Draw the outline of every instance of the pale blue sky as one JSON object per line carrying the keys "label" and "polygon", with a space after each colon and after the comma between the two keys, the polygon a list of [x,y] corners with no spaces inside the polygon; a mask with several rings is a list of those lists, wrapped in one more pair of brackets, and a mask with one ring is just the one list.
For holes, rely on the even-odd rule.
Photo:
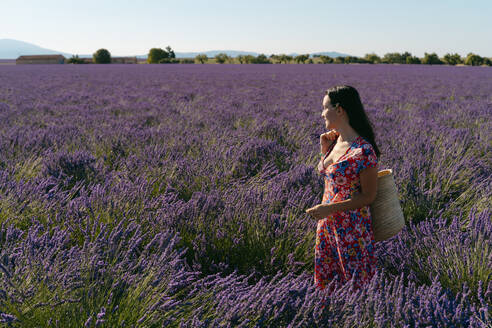
{"label": "pale blue sky", "polygon": [[309,53],[323,51],[336,51],[358,56],[373,52],[381,56],[388,52],[399,52],[408,51],[421,58],[425,52],[435,52],[441,56],[448,52],[457,52],[464,57],[469,51],[492,58],[492,1],[464,0],[346,1],[338,0],[310,1],[244,0],[240,1],[222,0],[182,0],[168,1],[148,0],[144,1],[68,0],[0,0],[0,38],[11,38],[36,44],[45,48],[72,53],[89,54],[100,48],[106,48],[114,55],[137,55],[146,54],[150,48],[170,46],[177,52],[217,50],[240,50],[264,53]]}

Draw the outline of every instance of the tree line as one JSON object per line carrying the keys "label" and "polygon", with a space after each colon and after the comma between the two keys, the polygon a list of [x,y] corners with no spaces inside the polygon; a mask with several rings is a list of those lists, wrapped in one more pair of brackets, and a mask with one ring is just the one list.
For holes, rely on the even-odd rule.
{"label": "tree line", "polygon": [[[165,49],[159,48],[151,48],[148,53],[147,59],[147,63],[155,64],[192,63],[199,63],[204,64],[210,61],[221,64],[228,63],[251,64],[286,64],[291,63],[314,64],[315,62],[319,64],[327,64],[331,63],[338,64],[358,63],[377,64],[400,64],[457,65],[461,64],[465,65],[478,66],[484,65],[488,66],[492,66],[492,58],[482,57],[476,54],[470,52],[465,58],[456,53],[447,53],[443,57],[439,57],[436,53],[424,53],[424,57],[421,58],[414,56],[409,52],[400,53],[396,52],[387,53],[381,57],[374,53],[367,54],[363,57],[351,56],[344,56],[332,57],[324,55],[318,55],[302,54],[294,56],[283,54],[273,54],[267,57],[264,53],[257,56],[249,55],[240,55],[236,57],[229,56],[225,53],[220,53],[210,58],[205,54],[199,54],[193,58],[176,58],[175,53],[169,45]],[[111,53],[106,49],[103,48],[96,51],[93,55],[93,63],[111,63]],[[84,63],[83,59],[75,55],[66,62],[70,63]]]}
{"label": "tree line", "polygon": [[[293,56],[282,54],[273,54],[267,57],[262,53],[256,57],[250,55],[242,56],[242,55],[235,57],[240,64],[257,63],[264,63],[283,64],[291,63],[314,64],[317,57],[316,63],[325,64],[333,63],[336,64],[361,63],[374,64],[418,64],[441,65],[441,64],[454,65],[462,64],[467,65],[478,66],[483,65],[492,66],[492,58],[482,57],[474,53],[470,53],[464,58],[456,53],[452,54],[448,53],[441,58],[435,53],[425,53],[423,58],[417,57],[408,52],[401,53],[396,52],[392,53],[388,53],[381,57],[373,53],[367,54],[363,57],[349,56],[344,56],[332,57],[324,55],[313,55],[312,57],[308,54],[304,54]],[[223,53],[215,56],[215,62],[222,64],[226,62],[233,63],[234,59]],[[206,55],[200,54],[195,57],[195,62],[205,63],[208,59]]]}
{"label": "tree line", "polygon": [[258,56],[246,55],[240,55],[234,58],[224,53],[220,53],[211,58],[204,54],[200,54],[195,57],[195,62],[203,64],[211,60],[220,64],[228,63],[251,64],[286,64],[291,63],[314,64],[315,62],[325,64],[333,63],[338,64],[358,63],[379,64],[418,64],[439,65],[443,64],[450,65],[456,65],[461,64],[475,66],[485,65],[492,66],[492,58],[482,57],[473,53],[469,53],[465,58],[456,53],[447,53],[441,58],[435,53],[424,53],[424,57],[421,58],[414,56],[409,52],[400,53],[396,52],[388,53],[381,57],[374,53],[367,54],[363,57],[351,56],[344,56],[332,57],[324,55],[316,55],[302,54],[294,56],[283,54],[273,54],[268,57],[264,54],[259,54]]}

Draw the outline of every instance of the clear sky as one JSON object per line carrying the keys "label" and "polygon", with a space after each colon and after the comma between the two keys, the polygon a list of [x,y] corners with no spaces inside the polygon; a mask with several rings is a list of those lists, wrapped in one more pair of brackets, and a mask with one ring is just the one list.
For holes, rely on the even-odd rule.
{"label": "clear sky", "polygon": [[159,0],[110,0],[0,0],[0,38],[15,39],[35,44],[48,49],[79,54],[91,54],[100,48],[106,48],[114,55],[144,55],[153,47],[165,48],[169,44],[175,52],[218,50],[242,50],[268,54],[275,53],[310,53],[324,51],[334,51],[360,56],[373,52],[381,56],[388,52],[408,52],[422,58],[425,52],[436,52],[440,57],[449,52],[464,56],[471,51],[481,56],[492,57],[492,0],[396,0],[350,1],[336,0],[313,1],[243,0],[239,1],[225,0]]}

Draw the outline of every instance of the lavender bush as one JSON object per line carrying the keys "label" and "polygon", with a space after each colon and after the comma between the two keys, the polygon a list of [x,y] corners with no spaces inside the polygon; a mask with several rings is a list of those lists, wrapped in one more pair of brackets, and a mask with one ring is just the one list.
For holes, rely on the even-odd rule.
{"label": "lavender bush", "polygon": [[[30,65],[0,67],[0,323],[12,327],[162,327],[415,327],[484,327],[491,324],[492,286],[491,157],[492,72],[490,68],[405,65],[186,65],[158,67],[150,65],[60,65]],[[332,295],[313,289],[315,222],[303,210],[320,202],[324,183],[316,171],[319,136],[323,131],[321,104],[323,91],[334,84],[350,84],[357,88],[376,132],[376,141],[381,150],[380,167],[393,169],[407,226],[394,238],[375,244],[379,271],[364,290],[353,290],[351,283],[336,287]]]}

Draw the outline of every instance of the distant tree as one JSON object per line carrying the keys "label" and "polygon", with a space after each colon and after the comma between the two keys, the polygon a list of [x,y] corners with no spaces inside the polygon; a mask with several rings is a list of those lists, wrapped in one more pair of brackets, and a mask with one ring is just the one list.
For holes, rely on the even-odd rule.
{"label": "distant tree", "polygon": [[172,50],[170,46],[167,46],[165,51],[161,48],[151,48],[148,53],[147,62],[152,64],[159,63],[170,63],[179,62],[177,61],[171,60],[175,58],[175,54],[173,50]]}
{"label": "distant tree", "polygon": [[280,63],[282,62],[281,58],[282,59],[280,55],[277,55],[273,54],[271,55],[270,56],[270,61],[271,59],[272,63],[277,64],[275,63]]}
{"label": "distant tree", "polygon": [[333,61],[334,61],[332,57],[325,55],[319,55],[319,57],[322,63],[324,64],[333,63]]}
{"label": "distant tree", "polygon": [[244,55],[239,55],[237,57],[236,55],[236,59],[240,62],[238,63],[243,64],[245,62],[244,57]]}
{"label": "distant tree", "polygon": [[387,64],[391,64],[398,60],[400,60],[399,59],[401,55],[398,53],[385,53],[381,59],[381,62]]}
{"label": "distant tree", "polygon": [[84,60],[78,57],[80,56],[77,55],[72,55],[72,57],[67,60],[67,63],[72,64],[83,64],[84,62]]}
{"label": "distant tree", "polygon": [[165,51],[161,48],[151,48],[149,51],[148,55],[147,60],[148,63],[153,64],[159,63],[160,60],[164,58],[167,58],[167,52]]}
{"label": "distant tree", "polygon": [[309,58],[307,62],[309,63],[307,64],[313,64],[314,63],[312,58]]}
{"label": "distant tree", "polygon": [[292,56],[289,56],[285,54],[280,54],[279,56],[278,54],[278,59],[280,63],[285,63],[285,64],[289,63],[292,59]]}
{"label": "distant tree", "polygon": [[407,57],[406,58],[406,64],[421,64],[421,60],[418,57],[414,56],[409,56]]}
{"label": "distant tree", "polygon": [[406,51],[402,54],[401,55],[401,64],[406,64],[407,62],[407,58],[412,58],[412,54],[410,52]]}
{"label": "distant tree", "polygon": [[208,61],[208,56],[205,54],[199,54],[195,57],[195,61],[200,62],[202,64],[203,64]]}
{"label": "distant tree", "polygon": [[250,64],[255,63],[256,58],[252,55],[245,55],[243,58],[245,64]]}
{"label": "distant tree", "polygon": [[357,57],[355,56],[348,56],[344,57],[344,63],[368,63],[368,61],[366,59]]}
{"label": "distant tree", "polygon": [[310,54],[300,54],[302,55],[298,55],[294,57],[294,60],[298,63],[302,62],[304,64],[307,59],[308,61],[309,55]]}
{"label": "distant tree", "polygon": [[444,63],[441,61],[436,53],[424,53],[424,57],[422,60],[422,64],[435,65],[439,65]]}
{"label": "distant tree", "polygon": [[267,64],[271,63],[268,59],[266,55],[262,54],[260,54],[256,57],[253,57],[251,63],[260,64]]}
{"label": "distant tree", "polygon": [[180,63],[180,60],[175,58],[171,58],[167,57],[169,58],[162,58],[157,62],[160,64],[175,64]]}
{"label": "distant tree", "polygon": [[[395,64],[402,64],[406,63],[406,58],[401,54],[397,52],[392,52],[394,53],[386,53],[381,60],[382,63]],[[411,54],[406,53],[405,57]]]}
{"label": "distant tree", "polygon": [[93,62],[97,63],[98,64],[104,64],[111,63],[111,55],[109,51],[107,49],[101,48],[102,49],[98,49],[93,55]]}
{"label": "distant tree", "polygon": [[344,63],[351,63],[356,62],[357,58],[353,56],[345,56],[344,59]]}
{"label": "distant tree", "polygon": [[177,61],[181,64],[194,64],[195,62],[193,58],[181,58]]}
{"label": "distant tree", "polygon": [[366,54],[363,58],[369,63],[376,64],[381,62],[381,59],[377,54],[373,53],[368,53],[370,54]]}
{"label": "distant tree", "polygon": [[485,57],[481,58],[483,59],[483,65],[492,66],[492,58]]}
{"label": "distant tree", "polygon": [[334,63],[339,64],[344,64],[345,62],[345,58],[342,56],[337,56],[336,58],[335,56]]}
{"label": "distant tree", "polygon": [[482,65],[484,60],[483,59],[482,57],[473,53],[469,53],[466,58],[464,63],[466,64],[464,65],[478,66]]}
{"label": "distant tree", "polygon": [[463,63],[463,59],[461,57],[458,53],[452,54],[450,53],[448,53],[444,55],[443,60],[445,64],[452,65],[462,64]]}
{"label": "distant tree", "polygon": [[215,58],[216,62],[220,64],[222,64],[226,62],[229,58],[230,57],[226,54],[224,53],[220,53],[215,56]]}
{"label": "distant tree", "polygon": [[392,64],[406,64],[407,62],[407,58],[412,58],[412,56],[410,52],[407,51],[401,54],[397,52],[385,54],[383,58],[382,57],[382,62],[384,62]]}
{"label": "distant tree", "polygon": [[167,58],[176,58],[174,51],[172,50],[170,46],[167,46],[166,49],[167,54]]}

